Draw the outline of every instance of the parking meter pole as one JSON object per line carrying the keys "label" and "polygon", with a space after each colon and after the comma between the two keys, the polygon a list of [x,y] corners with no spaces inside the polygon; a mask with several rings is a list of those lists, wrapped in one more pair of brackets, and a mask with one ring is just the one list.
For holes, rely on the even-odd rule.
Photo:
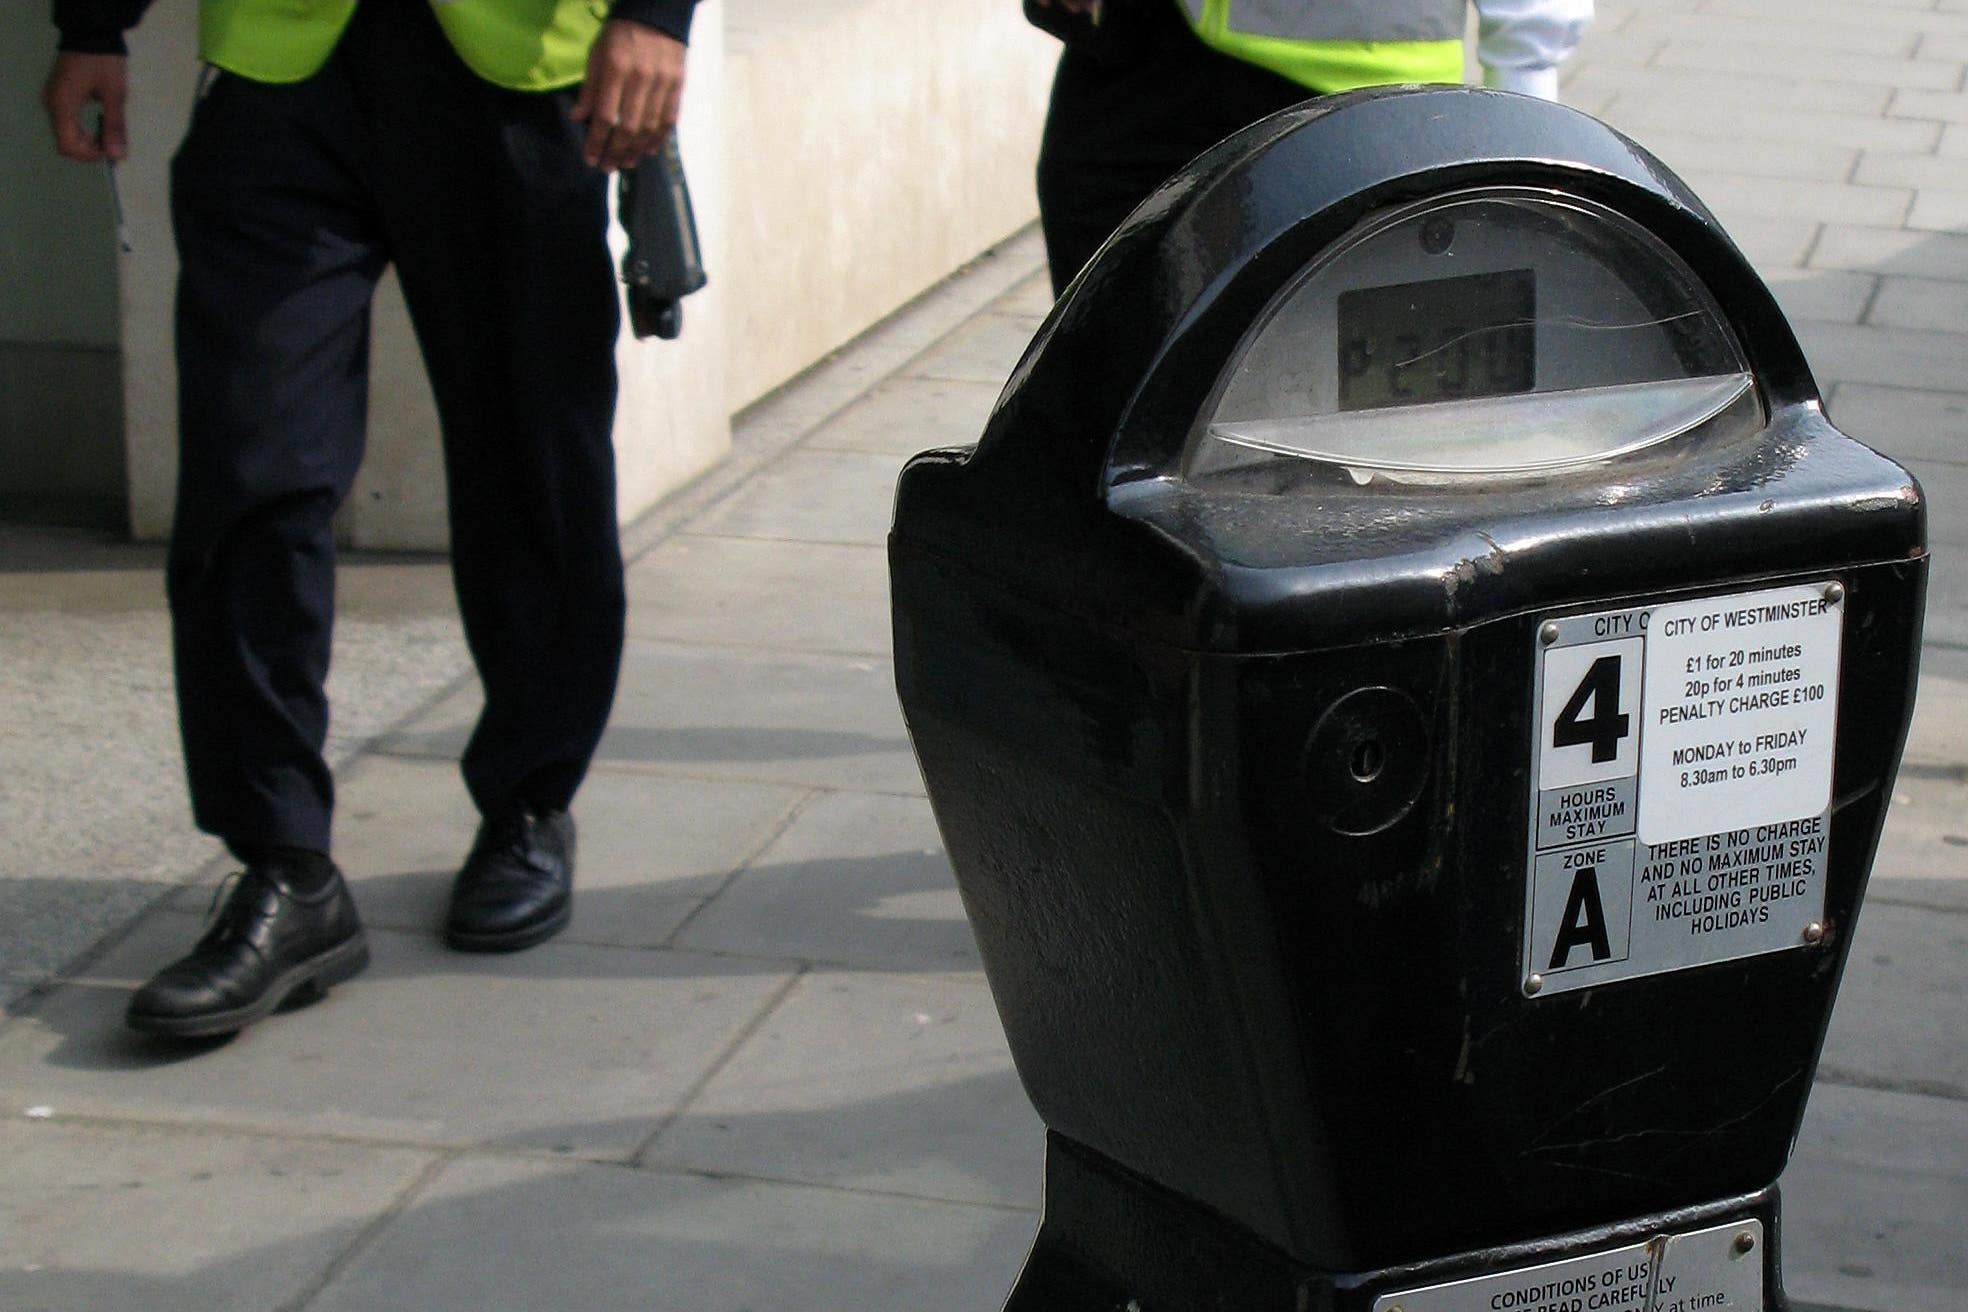
{"label": "parking meter pole", "polygon": [[1011,1308],[1399,1312],[1695,1312],[1783,1308],[1775,1186],[1798,1128],[1908,726],[1927,562],[1922,494],[1910,474],[1829,425],[1801,351],[1768,291],[1697,199],[1643,150],[1587,116],[1529,98],[1457,88],[1332,97],[1256,124],[1200,158],[1125,223],[1043,324],[976,448],[924,453],[903,471],[890,547],[897,683],[906,719],[1016,1064],[1048,1134],[1045,1221]]}

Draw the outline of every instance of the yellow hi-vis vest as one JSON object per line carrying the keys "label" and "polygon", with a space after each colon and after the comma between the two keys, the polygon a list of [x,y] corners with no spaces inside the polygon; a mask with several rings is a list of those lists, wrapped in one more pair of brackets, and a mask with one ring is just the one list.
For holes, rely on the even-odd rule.
{"label": "yellow hi-vis vest", "polygon": [[1214,49],[1277,73],[1320,93],[1336,93],[1363,87],[1415,83],[1460,83],[1463,75],[1464,0],[1178,0],[1197,36]]}
{"label": "yellow hi-vis vest", "polygon": [[[464,62],[483,79],[513,90],[542,91],[574,85],[584,78],[589,50],[607,14],[606,0],[430,0],[446,35]],[[310,78],[327,60],[354,11],[356,0],[199,0],[200,54],[205,62],[254,81],[292,84]],[[365,0],[370,3],[412,3],[416,0]]]}

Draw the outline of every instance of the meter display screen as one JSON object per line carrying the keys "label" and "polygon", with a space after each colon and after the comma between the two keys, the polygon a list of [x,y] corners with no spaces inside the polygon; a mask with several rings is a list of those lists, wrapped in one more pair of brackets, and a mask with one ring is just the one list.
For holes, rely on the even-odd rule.
{"label": "meter display screen", "polygon": [[1444,484],[1547,477],[1627,458],[1699,432],[1703,441],[1758,431],[1764,420],[1758,392],[1727,316],[1702,281],[1659,237],[1629,217],[1592,200],[1547,189],[1502,187],[1455,193],[1372,215],[1279,289],[1227,361],[1212,406],[1179,457],[1181,478],[1246,487],[1281,479]]}
{"label": "meter display screen", "polygon": [[1536,383],[1536,278],[1532,269],[1526,268],[1343,291],[1337,298],[1338,408],[1346,411],[1529,392]]}

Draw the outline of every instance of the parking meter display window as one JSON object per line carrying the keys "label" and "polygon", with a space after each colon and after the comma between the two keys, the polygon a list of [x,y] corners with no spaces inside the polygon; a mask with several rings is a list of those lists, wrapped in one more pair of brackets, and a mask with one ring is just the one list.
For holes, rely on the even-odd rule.
{"label": "parking meter display window", "polygon": [[1206,481],[1211,473],[1281,457],[1311,459],[1342,468],[1361,484],[1377,478],[1429,482],[1539,475],[1595,465],[1697,432],[1736,437],[1761,429],[1764,414],[1743,355],[1714,298],[1677,255],[1625,216],[1562,193],[1506,189],[1458,195],[1383,215],[1340,243],[1277,297],[1237,351],[1212,415],[1184,454],[1183,471],[1191,481]]}
{"label": "parking meter display window", "polygon": [[[1442,401],[1455,401],[1528,392],[1535,388],[1535,272],[1529,268],[1467,275],[1342,292],[1337,301],[1339,408],[1344,411]],[[1430,357],[1416,360],[1424,336],[1416,330],[1422,325],[1441,325],[1434,335],[1446,339]]]}

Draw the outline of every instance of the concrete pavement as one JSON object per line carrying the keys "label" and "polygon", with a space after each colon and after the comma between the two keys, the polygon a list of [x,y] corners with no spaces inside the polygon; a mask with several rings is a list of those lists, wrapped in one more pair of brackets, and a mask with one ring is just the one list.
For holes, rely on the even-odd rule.
{"label": "concrete pavement", "polygon": [[[471,958],[440,950],[431,932],[474,822],[452,762],[476,703],[441,561],[361,556],[345,567],[335,671],[338,852],[372,932],[376,964],[321,1005],[270,1020],[235,1041],[188,1049],[145,1043],[119,1026],[127,990],[186,945],[227,862],[183,817],[156,550],[0,526],[0,1261],[0,1309],[689,1309],[993,1309],[1009,1285],[1038,1218],[1040,1130],[1014,1076],[893,700],[882,548],[895,469],[914,450],[970,441],[1049,301],[1030,234],[1009,243],[739,419],[735,458],[630,529],[632,637],[620,703],[579,812],[584,851],[576,921],[560,939],[517,957]],[[1795,316],[1838,422],[1913,465],[1931,494],[1936,563],[1918,721],[1787,1191],[1789,1288],[1804,1304],[1865,1312],[1963,1312],[1968,1295],[1968,566],[1968,0],[1602,0],[1600,25],[1571,71],[1569,97],[1653,147],[1716,207]]]}

